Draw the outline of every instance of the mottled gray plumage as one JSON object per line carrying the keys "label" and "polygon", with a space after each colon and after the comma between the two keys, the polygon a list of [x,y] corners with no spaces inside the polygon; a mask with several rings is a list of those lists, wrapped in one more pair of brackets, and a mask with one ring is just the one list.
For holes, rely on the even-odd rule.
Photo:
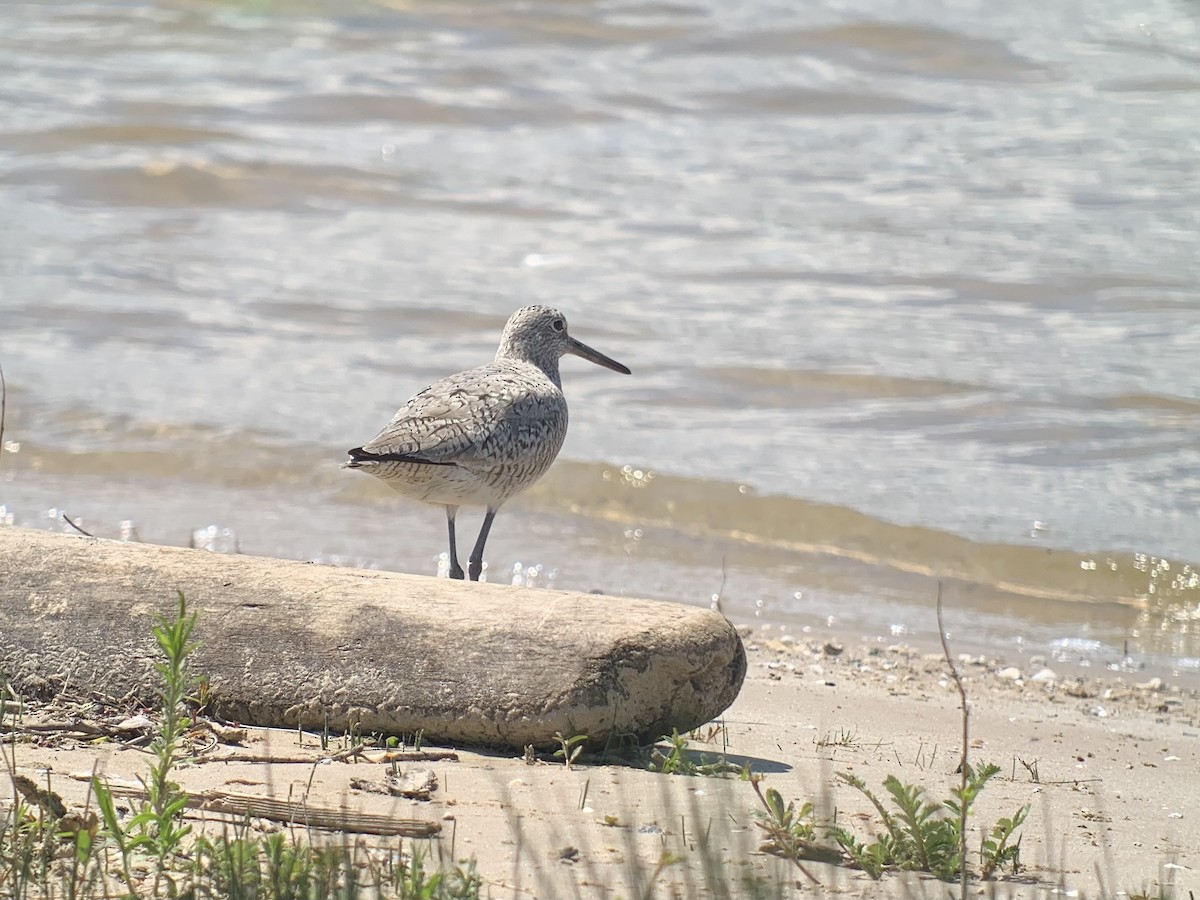
{"label": "mottled gray plumage", "polygon": [[568,336],[564,315],[549,307],[529,306],[516,311],[506,324],[494,362],[441,379],[409,400],[377,436],[361,447],[350,450],[351,460],[344,465],[371,473],[407,497],[446,507],[450,541],[450,577],[464,577],[456,556],[455,518],[459,505],[484,505],[488,510],[470,560],[470,578],[477,581],[482,568],[482,552],[496,510],[508,499],[530,486],[546,472],[558,454],[567,433],[568,413],[559,373],[559,359],[568,352],[627,375],[629,369]]}

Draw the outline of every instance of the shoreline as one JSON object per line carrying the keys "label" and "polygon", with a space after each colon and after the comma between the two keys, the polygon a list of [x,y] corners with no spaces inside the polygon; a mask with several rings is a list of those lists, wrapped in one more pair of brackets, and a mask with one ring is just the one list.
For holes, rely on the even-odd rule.
{"label": "shoreline", "polygon": [[[1078,701],[1081,712],[1102,719],[1135,715],[1189,715],[1188,725],[1200,729],[1200,687],[1142,670],[1119,672],[1099,671],[1034,655],[1012,662],[1004,655],[956,653],[951,642],[953,658],[970,696],[973,691],[983,690],[989,699],[1056,705]],[[825,684],[834,677],[899,696],[914,686],[923,690],[954,689],[943,652],[907,644],[845,644],[838,640],[798,639],[790,634],[738,625],[745,642],[751,674],[758,668],[766,679],[779,682],[789,675]]]}

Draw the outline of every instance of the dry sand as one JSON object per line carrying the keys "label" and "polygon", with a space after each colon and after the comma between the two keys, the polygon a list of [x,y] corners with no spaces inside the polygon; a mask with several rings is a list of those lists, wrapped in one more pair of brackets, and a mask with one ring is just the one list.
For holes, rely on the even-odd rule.
{"label": "dry sand", "polygon": [[[353,780],[383,781],[388,763],[329,761],[314,735],[250,729],[242,746],[216,745],[178,772],[179,782],[191,792],[223,788],[438,822],[444,831],[429,847],[436,854],[476,858],[490,897],[642,896],[665,850],[684,859],[659,871],[653,896],[710,897],[713,876],[735,885],[745,876],[783,878],[789,895],[947,896],[947,886],[925,878],[889,874],[878,884],[852,868],[807,862],[820,887],[780,860],[759,852],[755,795],[749,783],[733,778],[666,776],[630,766],[538,761],[460,750],[457,760],[402,762],[398,768],[421,781],[432,771],[437,783],[428,801],[407,800],[350,787]],[[1027,668],[1018,680],[1001,659],[960,660],[972,704],[970,753],[974,763],[995,762],[1003,771],[980,795],[975,828],[1031,804],[1021,847],[1021,875],[1000,881],[999,896],[1116,896],[1174,883],[1183,897],[1200,886],[1200,704],[1195,692],[1157,681],[1065,678]],[[879,827],[864,797],[837,780],[838,771],[852,771],[881,793],[886,775],[923,785],[939,800],[955,785],[961,730],[958,695],[941,656],[905,647],[857,647],[789,639],[785,642],[746,631],[751,668],[740,697],[716,726],[690,740],[693,751],[748,764],[787,799],[808,800],[866,838]],[[25,736],[14,746],[18,770],[52,786],[71,803],[83,804],[87,786],[66,776],[98,768],[113,778],[135,776],[149,764],[145,751],[111,742],[90,745],[61,735]],[[705,848],[720,864],[716,876],[704,874]],[[26,724],[62,716],[45,709],[26,716]],[[291,758],[291,762],[221,761],[231,757]],[[194,815],[219,828],[220,816],[197,811]],[[12,789],[0,778],[0,802],[8,802]]]}

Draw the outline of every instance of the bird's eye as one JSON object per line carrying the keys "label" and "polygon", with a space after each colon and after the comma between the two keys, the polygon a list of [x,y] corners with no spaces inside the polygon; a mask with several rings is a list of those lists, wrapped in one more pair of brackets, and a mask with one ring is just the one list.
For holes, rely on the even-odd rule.
{"label": "bird's eye", "polygon": [[552,324],[553,329],[557,332],[562,332],[565,327],[565,322],[561,319],[555,319]]}

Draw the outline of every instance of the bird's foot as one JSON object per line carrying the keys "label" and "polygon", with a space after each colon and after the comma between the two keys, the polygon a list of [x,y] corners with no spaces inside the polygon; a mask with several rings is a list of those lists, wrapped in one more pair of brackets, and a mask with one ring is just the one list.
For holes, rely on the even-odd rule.
{"label": "bird's foot", "polygon": [[464,572],[460,565],[455,561],[451,566],[448,573],[450,579],[463,580],[465,576]]}
{"label": "bird's foot", "polygon": [[469,562],[469,577],[471,581],[479,581],[483,566],[482,559],[471,559]]}

